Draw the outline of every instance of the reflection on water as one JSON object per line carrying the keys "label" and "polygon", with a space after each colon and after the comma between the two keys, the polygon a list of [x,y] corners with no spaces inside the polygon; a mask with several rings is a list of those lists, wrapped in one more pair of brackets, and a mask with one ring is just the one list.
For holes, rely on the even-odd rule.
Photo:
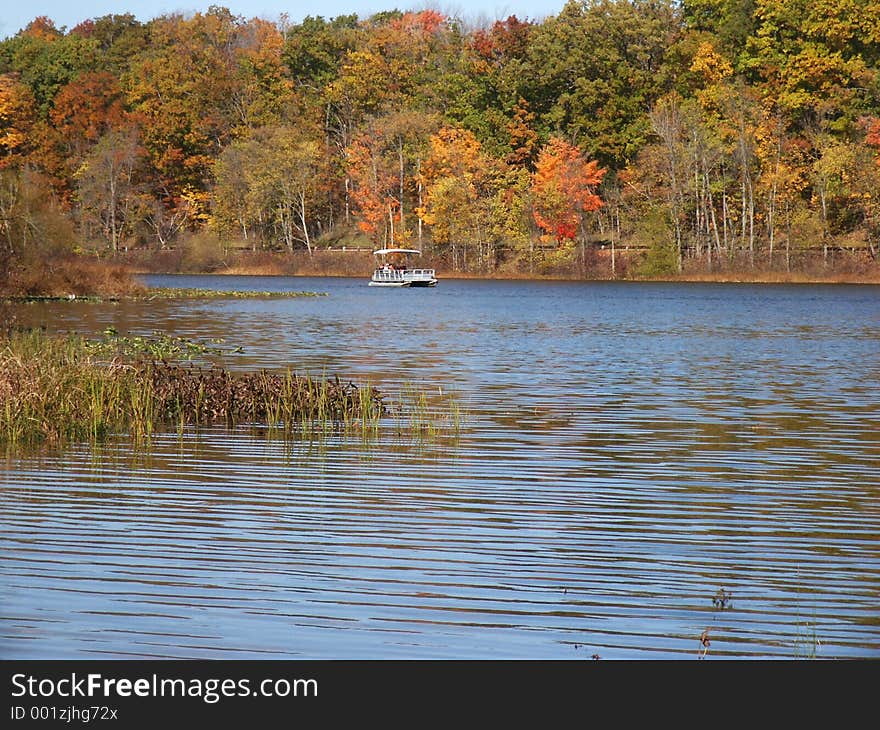
{"label": "reflection on water", "polygon": [[[51,303],[18,307],[19,321],[95,333],[111,325],[124,333],[166,332],[198,339],[221,338],[246,350],[226,363],[236,368],[287,367],[377,382],[392,393],[407,384],[459,393],[471,415],[457,441],[401,441],[391,423],[375,443],[329,436],[320,444],[285,444],[248,431],[161,436],[148,454],[132,454],[124,443],[0,463],[0,657],[590,658],[697,657],[700,633],[710,629],[710,656],[880,657],[880,290],[873,287],[778,287],[441,281],[436,290],[378,291],[355,279],[178,279],[181,285],[327,291],[330,298],[93,304]],[[711,601],[721,587],[732,594],[731,606],[721,610]]]}

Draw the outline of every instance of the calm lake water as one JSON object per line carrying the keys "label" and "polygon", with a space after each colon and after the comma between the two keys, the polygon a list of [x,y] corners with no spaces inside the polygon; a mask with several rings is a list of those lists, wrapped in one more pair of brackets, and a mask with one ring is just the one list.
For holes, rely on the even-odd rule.
{"label": "calm lake water", "polygon": [[123,334],[165,333],[244,348],[224,361],[233,368],[291,368],[375,383],[390,397],[411,386],[446,402],[452,392],[468,413],[458,437],[415,439],[390,422],[372,443],[350,435],[288,444],[249,430],[160,435],[148,453],[136,454],[124,443],[0,461],[0,658],[364,658],[697,658],[702,632],[709,631],[708,658],[880,657],[880,287],[443,281],[434,289],[381,290],[356,279],[149,277],[156,285],[328,292],[322,298],[30,304],[15,309],[20,322],[92,334],[112,325]]}

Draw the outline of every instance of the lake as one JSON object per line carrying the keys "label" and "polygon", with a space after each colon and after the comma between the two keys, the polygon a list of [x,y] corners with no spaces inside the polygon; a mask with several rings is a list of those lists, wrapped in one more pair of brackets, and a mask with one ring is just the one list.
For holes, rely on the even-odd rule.
{"label": "lake", "polygon": [[223,361],[232,369],[282,368],[373,383],[392,399],[411,388],[442,404],[452,396],[465,412],[459,433],[415,438],[391,418],[375,440],[339,434],[287,443],[251,428],[159,435],[147,452],[134,453],[125,440],[0,461],[0,658],[402,658],[639,659],[880,657],[880,287],[441,280],[435,289],[378,290],[355,278],[151,277],[151,285],[327,292],[319,298],[190,300],[110,303],[46,302],[14,306],[20,323],[95,335],[111,325],[123,334],[166,333],[243,348]]}

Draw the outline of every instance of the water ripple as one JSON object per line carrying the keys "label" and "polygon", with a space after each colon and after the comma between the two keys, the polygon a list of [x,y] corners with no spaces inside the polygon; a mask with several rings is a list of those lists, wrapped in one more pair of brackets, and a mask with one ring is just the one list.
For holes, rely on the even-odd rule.
{"label": "water ripple", "polygon": [[[60,329],[141,331],[160,329],[197,338],[223,337],[246,348],[233,367],[295,367],[371,379],[390,391],[411,384],[457,391],[469,415],[457,440],[402,440],[390,425],[374,443],[344,438],[287,445],[250,431],[157,436],[149,453],[133,454],[125,442],[13,460],[0,466],[0,657],[589,658],[696,657],[702,631],[711,631],[711,656],[748,657],[880,657],[880,471],[880,299],[875,288],[666,286],[444,282],[422,300],[401,291],[384,297],[352,280],[230,280],[230,286],[331,290],[329,299],[158,303],[154,306],[38,304],[22,314]],[[721,587],[733,597],[724,609],[712,603]],[[393,351],[375,332],[395,332]]]}

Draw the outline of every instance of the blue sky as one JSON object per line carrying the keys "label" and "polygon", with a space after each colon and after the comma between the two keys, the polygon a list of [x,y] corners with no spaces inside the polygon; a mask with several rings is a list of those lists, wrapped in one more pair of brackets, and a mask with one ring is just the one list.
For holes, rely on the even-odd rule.
{"label": "blue sky", "polygon": [[463,2],[427,2],[423,0],[231,0],[129,0],[122,2],[107,0],[3,0],[3,8],[0,12],[0,39],[14,35],[36,17],[45,15],[54,20],[57,26],[71,28],[83,20],[109,14],[130,12],[143,21],[170,12],[190,12],[204,10],[211,5],[225,6],[237,15],[277,20],[282,12],[294,23],[309,15],[328,18],[353,13],[366,17],[378,11],[397,8],[402,10],[432,8],[470,20],[485,19],[494,20],[514,14],[523,19],[538,19],[559,13],[566,0],[467,0]]}

